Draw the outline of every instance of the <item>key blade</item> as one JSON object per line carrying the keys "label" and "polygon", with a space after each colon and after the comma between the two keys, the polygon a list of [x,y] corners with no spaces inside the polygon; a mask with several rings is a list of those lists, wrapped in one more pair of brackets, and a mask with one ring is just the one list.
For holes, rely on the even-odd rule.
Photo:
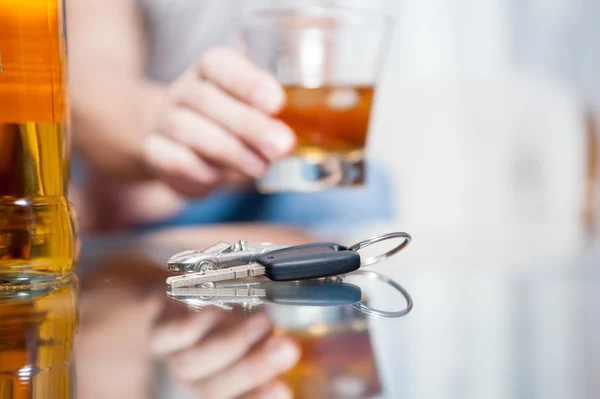
{"label": "key blade", "polygon": [[242,278],[246,277],[263,275],[265,272],[265,268],[260,265],[244,265],[207,272],[203,274],[192,274],[170,277],[166,279],[167,284],[174,288],[195,286],[201,284],[222,281]]}

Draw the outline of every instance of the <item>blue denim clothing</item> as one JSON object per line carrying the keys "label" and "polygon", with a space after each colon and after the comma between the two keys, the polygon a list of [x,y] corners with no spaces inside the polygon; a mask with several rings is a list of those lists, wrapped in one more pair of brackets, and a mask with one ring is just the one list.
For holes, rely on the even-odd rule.
{"label": "blue denim clothing", "polygon": [[[387,175],[382,167],[372,162],[368,164],[366,175],[366,183],[364,187],[334,189],[321,192],[295,193],[261,194],[254,190],[244,192],[220,190],[203,199],[190,201],[185,209],[170,219],[161,222],[138,226],[137,230],[146,231],[164,227],[243,222],[268,222],[286,224],[304,229],[311,232],[334,232],[356,227],[362,222],[386,220],[393,218],[393,193]],[[73,182],[76,185],[86,178],[85,162],[74,153],[72,171]]]}
{"label": "blue denim clothing", "polygon": [[174,217],[164,222],[141,227],[145,230],[159,227],[240,222],[269,222],[286,224],[317,232],[322,231],[332,231],[354,227],[362,222],[391,219],[393,215],[392,191],[386,175],[381,167],[371,164],[367,171],[367,181],[364,187],[356,188],[339,188],[321,192],[261,194],[254,190],[246,192],[237,192],[219,191],[204,199],[192,201],[184,210]]}

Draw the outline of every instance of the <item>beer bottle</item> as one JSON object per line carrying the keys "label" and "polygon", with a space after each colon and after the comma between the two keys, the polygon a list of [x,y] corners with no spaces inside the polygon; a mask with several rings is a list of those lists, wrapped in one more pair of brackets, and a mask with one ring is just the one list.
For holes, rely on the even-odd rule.
{"label": "beer bottle", "polygon": [[55,280],[72,272],[76,250],[76,236],[74,232],[74,221],[67,195],[69,186],[70,150],[66,77],[66,52],[64,6],[63,0],[0,0],[0,285],[28,285]]}

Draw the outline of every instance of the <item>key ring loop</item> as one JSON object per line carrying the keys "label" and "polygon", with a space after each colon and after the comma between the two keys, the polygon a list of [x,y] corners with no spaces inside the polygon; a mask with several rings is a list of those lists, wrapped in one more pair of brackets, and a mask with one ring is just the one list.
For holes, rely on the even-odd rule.
{"label": "key ring loop", "polygon": [[385,253],[367,258],[361,262],[361,266],[368,266],[382,261],[394,255],[402,250],[411,242],[412,238],[408,233],[400,232],[394,232],[383,235],[377,236],[360,242],[347,248],[347,250],[358,251],[371,245],[384,241],[396,238],[403,238],[402,243]]}
{"label": "key ring loop", "polygon": [[359,270],[352,273],[352,276],[362,274],[373,279],[382,281],[390,285],[402,294],[406,301],[406,308],[399,311],[385,311],[374,309],[359,302],[351,306],[358,311],[365,314],[376,317],[397,318],[407,315],[413,309],[413,300],[409,293],[399,284],[390,278],[379,273],[369,270]]}

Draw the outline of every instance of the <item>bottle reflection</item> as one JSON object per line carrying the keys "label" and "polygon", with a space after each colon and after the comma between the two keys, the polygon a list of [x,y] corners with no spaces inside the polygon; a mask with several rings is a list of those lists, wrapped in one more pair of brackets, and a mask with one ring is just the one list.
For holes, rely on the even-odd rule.
{"label": "bottle reflection", "polygon": [[51,285],[31,291],[0,291],[0,365],[0,399],[41,398],[72,398],[71,352],[78,319],[77,307],[78,297],[78,280],[73,276],[61,285]]}

